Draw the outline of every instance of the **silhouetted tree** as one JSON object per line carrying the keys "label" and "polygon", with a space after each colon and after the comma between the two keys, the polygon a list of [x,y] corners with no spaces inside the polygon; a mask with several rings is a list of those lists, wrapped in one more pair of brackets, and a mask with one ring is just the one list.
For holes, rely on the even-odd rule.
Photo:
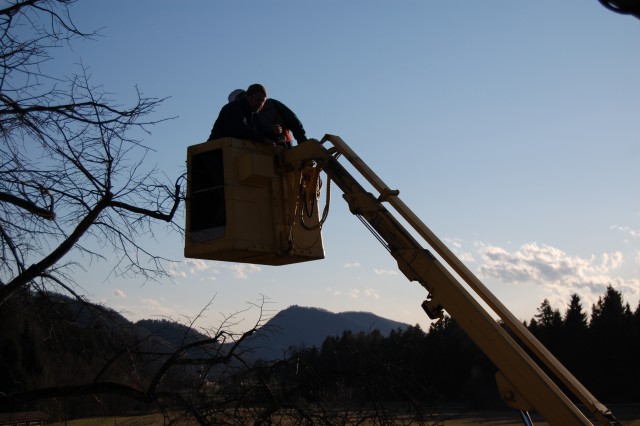
{"label": "silhouetted tree", "polygon": [[[76,260],[82,256],[87,261],[116,258],[111,273],[153,279],[167,275],[166,260],[144,246],[154,238],[154,222],[164,222],[178,230],[182,227],[172,221],[182,198],[181,178],[170,182],[145,159],[151,150],[140,138],[163,119],[153,118],[155,109],[164,100],[145,96],[136,88],[134,102],[122,107],[99,85],[93,83],[87,68],[79,66],[78,71],[64,70],[64,75],[48,75],[42,64],[54,58],[56,50],[71,46],[75,40],[92,39],[97,33],[81,31],[71,18],[70,7],[75,0],[29,0],[2,3],[0,14],[0,310],[13,310],[32,298],[52,298],[47,308],[24,317],[27,323],[13,323],[19,332],[11,338],[2,330],[8,349],[3,351],[2,369],[9,377],[0,392],[3,405],[18,406],[23,402],[65,395],[96,393],[122,394],[144,402],[156,399],[158,385],[141,392],[134,379],[144,368],[133,353],[140,349],[133,342],[118,338],[113,321],[93,321],[101,315],[75,289],[73,272],[82,267]],[[34,379],[46,360],[49,366],[69,354],[72,348],[80,352],[72,359],[84,362],[60,364],[62,368],[52,371],[47,369],[38,380]],[[107,381],[109,371],[116,371],[122,363],[135,369],[135,374],[125,375],[122,381]],[[57,299],[55,292],[70,294],[79,304]],[[96,340],[80,331],[85,329],[95,331]],[[182,363],[176,358],[171,366]],[[118,350],[110,352],[112,343]]]}
{"label": "silhouetted tree", "polygon": [[[31,0],[10,3],[0,9],[0,159],[0,304],[17,291],[26,288],[52,289],[73,293],[71,273],[76,264],[68,259],[71,254],[83,254],[87,260],[118,256],[113,271],[117,274],[138,274],[150,280],[166,273],[162,259],[146,249],[140,241],[149,241],[153,236],[152,222],[159,220],[171,223],[180,201],[180,185],[164,181],[153,167],[146,167],[145,158],[150,149],[131,134],[148,131],[148,127],[162,120],[148,118],[163,100],[145,97],[137,91],[137,100],[129,107],[120,107],[109,99],[106,93],[90,81],[90,76],[85,68],[68,77],[44,75],[40,65],[53,57],[53,51],[77,39],[90,38],[95,34],[79,31],[69,15],[70,0]],[[106,255],[92,247],[104,247]],[[90,238],[98,244],[87,244]]]}
{"label": "silhouetted tree", "polygon": [[564,322],[564,328],[567,333],[578,334],[587,332],[588,326],[588,319],[587,314],[583,311],[583,307],[579,295],[574,293],[571,297],[568,307],[565,313]]}
{"label": "silhouetted tree", "polygon": [[592,307],[592,313],[589,330],[593,376],[593,387],[605,398],[624,400],[637,386],[630,371],[638,362],[632,358],[633,350],[633,318],[629,305],[623,303],[622,294],[609,285],[604,293]]}
{"label": "silhouetted tree", "polygon": [[552,308],[548,299],[544,299],[540,306],[537,309],[537,313],[535,316],[535,323],[533,319],[530,325],[530,329],[547,348],[552,352],[557,353],[562,337],[561,338],[563,326],[562,317],[559,310]]}
{"label": "silhouetted tree", "polygon": [[[633,321],[632,332],[630,339],[632,342],[632,354],[631,352],[632,359],[636,360],[640,359],[640,301],[634,312],[633,317]],[[640,401],[640,386],[636,386],[633,390],[632,388],[631,399],[634,401]],[[631,374],[633,378],[631,379],[636,383],[640,383],[640,367],[638,365]]]}
{"label": "silhouetted tree", "polygon": [[588,373],[588,358],[583,355],[589,351],[588,338],[588,319],[587,314],[583,311],[583,307],[579,296],[574,293],[571,297],[568,307],[565,313],[561,339],[559,345],[557,356],[578,379],[584,379]]}
{"label": "silhouetted tree", "polygon": [[[237,324],[237,319],[244,311],[229,315],[218,328],[195,333],[192,326],[175,326],[185,334],[176,345],[169,344],[156,334],[140,334],[130,323],[120,324],[114,320],[115,313],[96,307],[83,321],[78,321],[78,310],[85,309],[87,305],[65,297],[61,303],[50,297],[34,297],[16,303],[17,295],[7,301],[0,312],[10,311],[13,318],[23,318],[22,325],[12,333],[3,333],[3,343],[8,343],[9,357],[0,359],[0,376],[9,378],[0,392],[0,411],[28,411],[35,408],[44,409],[55,418],[88,416],[92,417],[99,413],[114,414],[139,410],[162,409],[170,422],[181,417],[204,424],[224,424],[216,421],[210,410],[232,394],[232,404],[249,405],[257,399],[234,400],[243,397],[246,389],[238,385],[237,376],[246,377],[251,370],[244,362],[241,344],[265,322],[264,303],[250,307],[260,309],[257,322],[245,332],[235,333],[228,330],[228,324]],[[57,316],[49,316],[50,323],[42,323],[35,311],[45,309],[58,310]],[[0,315],[0,326],[4,331],[5,320],[12,324],[12,319]],[[67,405],[67,410],[55,409]],[[225,410],[231,406],[222,404]]]}

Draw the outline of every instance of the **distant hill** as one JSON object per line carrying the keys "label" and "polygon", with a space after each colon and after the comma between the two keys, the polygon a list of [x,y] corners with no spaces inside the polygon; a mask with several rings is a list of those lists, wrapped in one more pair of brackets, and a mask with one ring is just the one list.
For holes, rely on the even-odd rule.
{"label": "distant hill", "polygon": [[[85,383],[97,379],[108,381],[118,377],[134,377],[131,373],[132,366],[145,365],[143,375],[153,375],[159,366],[179,347],[211,338],[187,326],[168,320],[141,320],[134,324],[120,314],[106,307],[90,303],[83,303],[62,295],[16,294],[3,304],[0,314],[0,392],[20,390],[25,382],[36,387],[48,387],[56,385]],[[246,363],[261,359],[267,361],[277,360],[304,348],[320,347],[328,336],[341,336],[347,329],[355,334],[377,330],[386,337],[394,329],[407,329],[408,325],[365,312],[352,312],[334,313],[318,308],[291,306],[277,314],[242,344],[242,350]],[[216,348],[211,345],[189,349],[187,355],[193,358],[211,357],[220,349],[222,354],[226,352],[224,346]],[[181,377],[171,377],[172,383],[180,383]],[[135,352],[127,349],[135,346]]]}
{"label": "distant hill", "polygon": [[384,336],[388,336],[392,330],[409,328],[408,324],[387,319],[368,312],[349,312],[335,313],[322,309],[309,307],[291,306],[277,314],[262,327],[257,335],[250,338],[244,348],[251,348],[256,359],[271,360],[282,358],[289,350],[315,347],[319,348],[328,336],[341,336],[343,332],[349,330],[354,334],[362,332],[368,333],[377,330]]}
{"label": "distant hill", "polygon": [[136,322],[135,325],[142,337],[146,337],[150,335],[161,338],[170,348],[178,348],[184,345],[197,341],[208,339],[209,337],[201,333],[182,324],[164,319],[157,320],[155,319],[144,319]]}
{"label": "distant hill", "polygon": [[[246,360],[255,360],[260,359],[268,361],[280,359],[292,350],[305,348],[320,347],[326,338],[330,336],[341,336],[343,332],[349,330],[355,334],[362,332],[367,333],[377,329],[383,336],[388,336],[392,330],[405,329],[410,325],[384,318],[368,312],[351,312],[333,313],[324,309],[309,307],[292,306],[278,313],[259,329],[257,333],[246,340],[241,349],[250,353]],[[165,342],[166,348],[177,348],[184,344],[208,338],[206,336],[181,324],[165,320],[140,320],[135,325],[138,331],[142,336],[153,335],[156,342]]]}
{"label": "distant hill", "polygon": [[[248,351],[251,355],[246,359],[253,360],[261,359],[269,361],[282,358],[287,352],[296,349],[320,347],[326,338],[330,336],[341,336],[343,332],[349,330],[355,334],[362,332],[367,333],[377,329],[383,336],[388,336],[392,330],[405,329],[410,325],[384,318],[368,312],[351,312],[333,313],[324,309],[309,307],[292,306],[278,313],[259,329],[257,333],[246,340],[242,347],[243,351]],[[206,339],[206,336],[181,324],[165,320],[140,320],[135,325],[138,331],[143,336],[153,335],[155,342],[165,342],[166,348],[176,348],[194,341]]]}

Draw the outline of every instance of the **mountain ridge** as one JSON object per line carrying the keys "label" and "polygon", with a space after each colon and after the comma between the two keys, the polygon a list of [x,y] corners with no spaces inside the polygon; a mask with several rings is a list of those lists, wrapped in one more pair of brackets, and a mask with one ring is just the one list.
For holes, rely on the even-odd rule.
{"label": "mountain ridge", "polygon": [[320,308],[292,305],[276,314],[261,327],[255,337],[251,336],[243,346],[246,349],[250,349],[256,359],[272,360],[284,357],[292,350],[308,349],[314,347],[320,347],[327,337],[341,336],[346,330],[355,334],[363,332],[367,333],[377,330],[386,337],[394,330],[407,328],[411,325],[381,317],[370,312],[358,311],[349,311],[336,313]]}

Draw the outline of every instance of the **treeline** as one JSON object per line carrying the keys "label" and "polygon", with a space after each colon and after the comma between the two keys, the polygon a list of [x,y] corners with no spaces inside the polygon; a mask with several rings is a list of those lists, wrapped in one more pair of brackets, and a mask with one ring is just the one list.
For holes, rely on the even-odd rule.
{"label": "treeline", "polygon": [[640,401],[640,365],[637,360],[640,359],[640,303],[633,312],[628,303],[624,303],[622,294],[609,285],[605,292],[592,307],[590,317],[585,313],[579,296],[575,293],[571,297],[567,308],[563,315],[558,309],[553,309],[547,300],[543,301],[534,318],[529,322],[528,327],[589,390],[600,399],[605,401],[622,402]]}
{"label": "treeline", "polygon": [[[259,381],[277,383],[283,389],[334,398],[344,401],[384,401],[459,402],[479,406],[503,405],[498,396],[494,376],[496,369],[452,319],[447,317],[444,321],[425,332],[417,325],[404,330],[398,330],[385,337],[376,331],[356,334],[346,331],[340,336],[328,337],[320,348],[307,349],[298,353],[295,362],[263,367]],[[640,304],[633,312],[620,293],[610,286],[592,307],[590,316],[586,313],[579,296],[573,293],[564,313],[552,307],[547,299],[542,302],[535,316],[526,325],[542,342],[598,399],[608,402],[640,402],[640,338]]]}

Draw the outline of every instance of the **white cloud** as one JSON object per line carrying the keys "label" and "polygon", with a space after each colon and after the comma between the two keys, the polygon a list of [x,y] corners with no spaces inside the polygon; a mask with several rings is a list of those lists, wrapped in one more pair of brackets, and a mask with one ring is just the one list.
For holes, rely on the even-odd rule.
{"label": "white cloud", "polygon": [[640,230],[633,229],[627,226],[613,225],[609,228],[614,229],[623,232],[633,237],[640,237]]}
{"label": "white cloud", "polygon": [[398,275],[398,272],[396,270],[378,269],[374,269],[373,272],[377,275],[394,275],[392,276]]}
{"label": "white cloud", "polygon": [[354,299],[359,299],[361,295],[361,290],[357,289],[351,289],[345,294]]}
{"label": "white cloud", "polygon": [[142,319],[155,318],[170,318],[175,320],[189,314],[188,310],[182,305],[171,303],[165,305],[163,300],[154,298],[143,298],[134,303],[126,304],[116,304],[114,307],[132,321],[137,321]]}
{"label": "white cloud", "polygon": [[125,298],[127,297],[126,293],[123,290],[119,289],[115,289],[114,292],[114,294],[116,297]]}
{"label": "white cloud", "polygon": [[379,293],[374,289],[369,288],[364,290],[364,295],[366,298],[379,299],[380,297]]}
{"label": "white cloud", "polygon": [[139,307],[142,312],[148,312],[146,317],[161,316],[169,318],[176,318],[185,315],[184,308],[183,306],[177,305],[171,303],[168,305],[164,305],[163,301],[156,299],[151,298],[142,299],[142,306]]}
{"label": "white cloud", "polygon": [[463,240],[459,238],[445,238],[444,240],[449,248],[462,262],[469,263],[475,261],[474,257],[472,253],[463,251]]}
{"label": "white cloud", "polygon": [[341,296],[342,294],[343,293],[339,290],[334,289],[330,288],[327,289],[327,290],[331,295],[336,296]]}
{"label": "white cloud", "polygon": [[602,272],[607,272],[620,265],[621,253],[604,254],[598,262],[594,255],[589,259],[584,259],[576,256],[572,257],[557,248],[545,245],[539,245],[535,243],[530,243],[522,246],[514,252],[509,252],[500,247],[490,246],[484,246],[480,253],[484,262],[480,267],[480,271],[483,276],[499,279],[506,282],[552,282],[563,281],[573,283],[601,282]]}
{"label": "white cloud", "polygon": [[377,290],[372,288],[367,288],[363,290],[361,289],[353,288],[345,292],[339,290],[328,288],[327,290],[334,296],[338,297],[345,296],[354,299],[366,298],[373,299],[377,299],[381,298]]}
{"label": "white cloud", "polygon": [[179,270],[175,268],[173,268],[169,271],[169,275],[173,278],[180,278],[184,279],[187,278],[187,274],[185,271]]}
{"label": "white cloud", "polygon": [[357,261],[353,261],[355,262],[346,263],[344,266],[344,268],[348,268],[357,267],[361,266],[359,262]]}
{"label": "white cloud", "polygon": [[232,279],[246,279],[251,274],[259,273],[262,270],[260,266],[252,264],[245,264],[209,261],[198,259],[187,259],[186,261],[172,266],[170,273],[173,278],[192,279],[196,279],[210,281],[216,281],[223,270],[230,271]]}
{"label": "white cloud", "polygon": [[205,276],[209,277],[213,274],[219,273],[219,270],[214,267],[215,263],[210,261],[206,261],[201,259],[187,259],[186,261],[173,263],[169,272],[172,277],[185,279],[190,278],[201,278],[201,276]]}
{"label": "white cloud", "polygon": [[234,279],[245,279],[251,274],[260,272],[262,269],[258,265],[252,264],[231,264],[229,265],[225,265],[224,268],[232,271]]}
{"label": "white cloud", "polygon": [[189,259],[185,262],[189,270],[190,275],[197,275],[206,271],[210,273],[216,273],[219,271],[213,267],[214,263],[209,261],[207,261],[200,259]]}
{"label": "white cloud", "polygon": [[444,238],[444,241],[451,250],[454,251],[460,250],[462,247],[462,241],[458,238]]}
{"label": "white cloud", "polygon": [[604,253],[599,256],[593,255],[589,258],[582,258],[578,256],[572,256],[557,248],[551,246],[534,243],[528,243],[511,252],[500,247],[484,245],[480,246],[480,253],[483,263],[479,268],[479,275],[486,279],[496,279],[506,283],[540,285],[555,296],[549,299],[556,299],[562,304],[566,304],[571,293],[577,293],[587,302],[591,302],[604,293],[607,286],[611,285],[619,291],[634,295],[640,291],[637,280],[628,280],[615,276],[616,270],[620,268],[625,260],[621,252]]}

